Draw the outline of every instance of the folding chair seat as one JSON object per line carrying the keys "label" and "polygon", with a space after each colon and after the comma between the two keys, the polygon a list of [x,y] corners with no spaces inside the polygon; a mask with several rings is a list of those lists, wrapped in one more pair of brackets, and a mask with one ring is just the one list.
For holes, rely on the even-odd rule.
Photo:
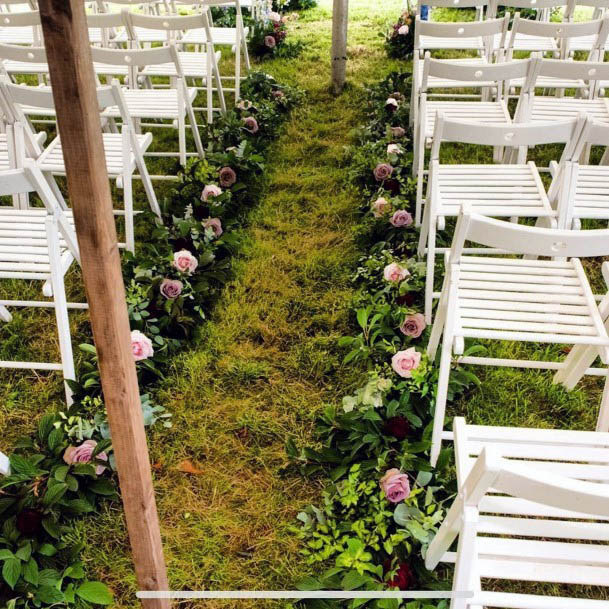
{"label": "folding chair seat", "polygon": [[[154,189],[143,158],[152,141],[151,133],[140,134],[136,133],[127,105],[117,81],[112,86],[99,88],[97,94],[99,107],[101,112],[109,108],[118,110],[118,117],[122,119],[123,123],[121,132],[106,132],[102,134],[107,172],[110,179],[114,179],[123,191],[124,209],[114,213],[125,216],[126,243],[119,243],[119,247],[125,247],[130,251],[135,251],[132,183],[134,172],[138,171],[148,198],[151,209],[160,218],[160,211]],[[36,160],[37,165],[46,176],[57,198],[63,200],[51,175],[66,175],[65,165],[61,140],[57,136],[43,149],[38,143],[24,115],[23,106],[28,103],[27,109],[32,108],[36,111],[54,107],[54,101],[50,90],[36,87],[26,87],[0,82],[0,88],[4,113],[14,124],[16,133],[21,135],[23,141],[16,144],[16,148]]]}
{"label": "folding chair seat", "polygon": [[[480,609],[484,607],[500,607],[520,609],[606,609],[607,601],[590,599],[590,594],[569,586],[583,585],[605,587],[609,585],[609,554],[606,546],[609,537],[609,434],[596,432],[495,427],[467,425],[463,418],[454,420],[455,453],[459,493],[426,553],[426,566],[431,570],[440,562],[455,563],[453,591],[473,591],[473,598],[453,598],[450,609]],[[541,594],[526,582],[563,584],[559,596]],[[502,592],[496,581],[489,587],[484,578],[520,582],[516,592]],[[456,552],[450,549],[458,535],[459,540]]]}
{"label": "folding chair seat", "polygon": [[[58,328],[61,363],[6,361],[0,361],[0,368],[34,369],[62,371],[65,379],[75,379],[67,305],[63,277],[73,260],[80,260],[71,214],[63,212],[59,203],[40,171],[31,160],[25,160],[23,168],[0,172],[0,196],[37,192],[44,205],[44,209],[19,209],[0,207],[0,279],[13,280],[43,281],[50,286],[53,302],[43,301],[0,300],[0,320],[10,322],[12,318],[7,307],[50,307],[54,309]],[[69,401],[71,393],[66,385],[66,394]],[[87,305],[70,305],[82,309]]]}
{"label": "folding chair seat", "polygon": [[[490,125],[510,125],[512,121],[506,102],[501,96],[505,81],[527,76],[527,82],[533,83],[537,59],[481,66],[471,65],[460,65],[432,59],[427,53],[424,63],[417,130],[415,134],[413,166],[413,175],[417,177],[416,223],[420,226],[422,210],[423,177],[427,173],[424,168],[425,147],[431,144],[434,132],[437,113],[441,112],[447,120],[475,122]],[[435,76],[465,82],[477,81],[486,83],[493,82],[497,91],[496,101],[427,101],[427,91],[429,78]],[[522,88],[523,95],[529,89],[528,85]]]}
{"label": "folding chair seat", "polygon": [[[186,145],[186,117],[188,117],[198,156],[203,157],[203,148],[192,105],[197,93],[196,88],[187,88],[175,45],[174,44],[153,49],[133,50],[104,49],[95,47],[91,49],[93,60],[105,64],[126,66],[130,68],[129,83],[138,83],[138,71],[152,65],[173,63],[178,76],[172,79],[169,89],[145,89],[129,88],[122,91],[129,115],[134,119],[171,120],[171,126],[177,125],[179,144],[178,154],[181,164],[185,165],[187,156]],[[105,109],[103,116],[107,118],[120,118],[121,114],[120,109],[116,106]]]}
{"label": "folding chair seat", "polygon": [[[473,213],[502,218],[534,218],[548,226],[557,227],[557,211],[552,208],[537,167],[532,161],[526,162],[526,149],[531,146],[550,144],[567,144],[564,156],[571,159],[578,135],[584,125],[584,118],[542,125],[516,124],[502,126],[447,120],[440,113],[436,120],[429,166],[427,197],[419,240],[418,253],[421,258],[427,253],[427,264],[425,298],[425,314],[427,323],[431,323],[433,297],[440,295],[433,292],[436,261],[436,255],[444,253],[446,248],[436,248],[436,231],[444,228],[446,217],[458,217],[463,205],[467,204]],[[506,163],[489,165],[469,164],[440,164],[440,152],[443,142],[449,142],[482,146],[507,147],[505,154]],[[514,157],[516,148],[519,153],[520,159]],[[514,163],[506,162],[514,158]]]}
{"label": "folding chair seat", "polygon": [[[431,460],[434,465],[439,455],[442,440],[451,437],[442,433],[452,354],[463,356],[465,338],[574,345],[597,349],[603,363],[609,363],[609,337],[579,258],[609,255],[609,230],[575,231],[530,227],[502,221],[463,211],[458,222],[448,259],[443,288],[427,351],[433,361],[442,336],[442,345],[432,439]],[[464,356],[457,359],[464,364],[488,365],[554,369],[566,372],[571,365],[568,358],[564,363]],[[550,260],[504,258],[497,256],[461,255],[466,241],[509,253],[532,257],[550,257]]]}

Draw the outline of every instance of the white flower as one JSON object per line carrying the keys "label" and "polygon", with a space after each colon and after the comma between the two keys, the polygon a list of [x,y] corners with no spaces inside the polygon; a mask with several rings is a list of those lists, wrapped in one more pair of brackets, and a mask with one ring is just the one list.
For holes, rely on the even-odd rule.
{"label": "white flower", "polygon": [[408,25],[402,25],[398,30],[398,34],[401,35],[407,35],[409,31],[409,29]]}
{"label": "white flower", "polygon": [[385,105],[388,106],[392,106],[396,108],[398,107],[398,102],[395,98],[391,97],[390,97],[386,100]]}
{"label": "white flower", "polygon": [[390,155],[398,155],[403,153],[403,152],[401,148],[398,144],[389,144],[387,147],[387,154]]}

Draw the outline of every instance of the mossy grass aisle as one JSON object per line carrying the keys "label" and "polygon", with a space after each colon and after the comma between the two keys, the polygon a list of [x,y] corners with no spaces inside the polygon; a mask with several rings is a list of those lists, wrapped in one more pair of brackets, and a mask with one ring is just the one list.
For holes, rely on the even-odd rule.
{"label": "mossy grass aisle", "polygon": [[[337,347],[337,339],[347,331],[352,290],[350,281],[358,255],[351,235],[361,198],[345,188],[344,147],[352,143],[351,131],[363,121],[362,85],[376,81],[398,65],[386,59],[379,31],[401,8],[398,0],[381,4],[360,0],[351,1],[348,80],[351,84],[338,99],[329,94],[329,53],[331,29],[331,1],[327,0],[290,23],[291,33],[306,44],[300,58],[268,61],[260,66],[282,82],[303,87],[308,97],[291,115],[279,139],[267,153],[265,194],[244,229],[245,245],[236,266],[236,279],[228,285],[197,347],[175,359],[159,400],[173,413],[173,429],[152,432],[150,440],[166,556],[172,587],[194,589],[273,589],[290,587],[309,570],[300,552],[302,546],[294,530],[296,514],[320,494],[317,484],[303,480],[289,465],[284,449],[288,436],[305,445],[310,440],[314,418],[324,402],[337,402],[361,381],[361,368],[341,365],[344,352]],[[81,534],[86,543],[85,559],[92,570],[117,593],[117,607],[135,606],[130,558],[118,506],[107,507],[99,517],[81,522]],[[227,607],[230,603],[207,603],[204,607]]]}

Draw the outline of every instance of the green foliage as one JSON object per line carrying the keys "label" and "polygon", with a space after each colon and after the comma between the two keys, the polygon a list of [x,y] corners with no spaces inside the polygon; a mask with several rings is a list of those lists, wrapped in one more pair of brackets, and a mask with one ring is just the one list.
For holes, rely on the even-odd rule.
{"label": "green foliage", "polygon": [[414,48],[414,36],[416,17],[414,11],[407,10],[399,17],[398,21],[391,26],[385,36],[385,46],[389,57],[403,59],[411,58]]}
{"label": "green foliage", "polygon": [[268,19],[253,23],[249,44],[250,53],[255,57],[262,59],[275,58],[281,58],[285,59],[297,57],[302,51],[305,44],[301,41],[291,41],[287,40],[287,36],[288,32],[285,19],[278,21],[273,21]]}

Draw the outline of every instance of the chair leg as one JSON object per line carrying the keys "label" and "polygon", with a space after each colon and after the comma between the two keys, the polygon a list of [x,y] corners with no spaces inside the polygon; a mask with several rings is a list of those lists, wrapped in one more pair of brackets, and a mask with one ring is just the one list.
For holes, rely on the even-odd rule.
{"label": "chair leg", "polygon": [[0,320],[1,320],[8,323],[12,320],[12,316],[11,314],[5,306],[1,305],[0,306]]}
{"label": "chair leg", "polygon": [[125,222],[126,249],[134,254],[135,251],[134,226],[133,197],[132,174],[129,172],[125,172],[122,177],[123,187],[123,191]]}
{"label": "chair leg", "polygon": [[[184,168],[186,165],[186,148],[185,125],[185,117],[182,113],[178,119],[178,127],[179,149],[179,157],[180,163]],[[196,124],[195,127],[196,130]]]}
{"label": "chair leg", "polygon": [[436,216],[431,214],[427,208],[430,207],[430,202],[426,203],[425,215],[428,219],[427,227],[428,231],[426,268],[425,287],[425,319],[427,324],[432,323],[433,296],[434,286],[435,257],[436,223]]}
{"label": "chair leg", "polygon": [[158,202],[147,167],[142,155],[141,159],[136,157],[136,162],[141,180],[147,196],[151,209],[160,220],[161,218],[161,211]]}
{"label": "chair leg", "polygon": [[[67,305],[63,275],[63,270],[61,262],[57,221],[56,217],[48,216],[46,220],[46,229],[49,251],[51,278],[54,296],[55,310],[64,379],[75,380],[75,372]],[[68,404],[72,403],[72,393],[66,383],[65,388]]]}
{"label": "chair leg", "polygon": [[431,466],[435,466],[441,450],[442,436],[447,398],[449,380],[452,355],[452,347],[453,337],[450,319],[445,328],[442,345],[436,399],[434,416],[430,457]]}
{"label": "chair leg", "polygon": [[597,422],[596,431],[601,432],[609,432],[609,376],[607,376],[605,382],[599,412],[599,414]]}
{"label": "chair leg", "polygon": [[[200,135],[195,116],[192,106],[189,103],[186,108],[188,115],[194,139],[197,152],[200,158],[204,158],[204,151]],[[185,134],[185,131],[182,132]]]}
{"label": "chair leg", "polygon": [[565,359],[561,368],[555,374],[553,378],[553,383],[564,385],[567,390],[572,390],[584,375],[586,370],[591,366],[598,355],[598,348],[587,345],[575,345]]}

